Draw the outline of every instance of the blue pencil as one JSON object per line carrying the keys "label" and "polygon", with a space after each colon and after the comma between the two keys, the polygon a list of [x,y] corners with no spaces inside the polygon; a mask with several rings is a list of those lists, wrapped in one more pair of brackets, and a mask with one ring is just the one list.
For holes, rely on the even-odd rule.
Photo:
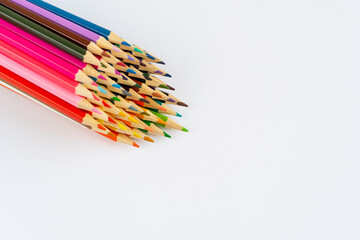
{"label": "blue pencil", "polygon": [[137,46],[131,43],[120,37],[113,32],[107,29],[93,23],[77,16],[57,7],[50,4],[41,0],[26,0],[32,3],[57,15],[62,17],[83,27],[105,38],[116,45],[123,50],[131,52],[134,56],[139,57],[143,59],[148,62],[152,62],[161,64],[165,64],[165,63],[151,54]]}

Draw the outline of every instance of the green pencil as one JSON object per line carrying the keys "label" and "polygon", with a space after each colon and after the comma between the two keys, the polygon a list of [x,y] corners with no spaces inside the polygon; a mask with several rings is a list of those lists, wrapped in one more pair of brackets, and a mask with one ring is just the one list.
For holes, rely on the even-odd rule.
{"label": "green pencil", "polygon": [[0,4],[0,14],[1,18],[2,18],[24,30],[55,46],[86,63],[87,63],[99,66],[100,62],[92,53],[81,47],[56,34],[41,26],[20,15],[13,11],[7,8]]}

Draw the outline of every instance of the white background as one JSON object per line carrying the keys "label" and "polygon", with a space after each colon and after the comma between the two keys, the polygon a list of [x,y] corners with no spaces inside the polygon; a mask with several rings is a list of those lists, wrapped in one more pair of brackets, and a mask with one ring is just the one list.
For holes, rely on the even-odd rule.
{"label": "white background", "polygon": [[359,6],[359,1],[322,0],[287,1],[233,0],[171,0],[71,1],[51,0],[50,2],[108,28],[147,49],[167,62],[165,69],[175,76],[168,83],[177,88],[176,95],[190,105],[189,109],[176,108],[184,115],[179,122],[190,129],[189,133],[169,131],[173,139],[156,138],[156,144],[142,143],[139,149],[113,143],[5,89],[0,88],[0,240],[74,240],[85,239],[164,240],[273,239],[277,240],[302,239],[360,239],[360,192],[359,157],[360,129]]}

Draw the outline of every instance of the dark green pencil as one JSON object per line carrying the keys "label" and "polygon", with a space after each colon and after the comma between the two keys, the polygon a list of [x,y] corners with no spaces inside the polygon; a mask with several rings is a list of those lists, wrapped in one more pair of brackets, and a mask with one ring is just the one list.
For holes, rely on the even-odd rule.
{"label": "dark green pencil", "polygon": [[92,53],[81,47],[56,34],[41,26],[20,15],[13,11],[5,7],[1,3],[0,8],[0,14],[1,18],[2,18],[24,30],[32,34],[53,45],[86,63],[87,63],[99,66],[100,62]]}

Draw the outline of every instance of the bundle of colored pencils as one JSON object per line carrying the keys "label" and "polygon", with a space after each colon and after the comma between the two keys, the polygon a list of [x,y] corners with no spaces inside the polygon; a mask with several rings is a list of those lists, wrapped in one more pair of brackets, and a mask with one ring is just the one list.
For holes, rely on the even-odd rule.
{"label": "bundle of colored pencils", "polygon": [[169,105],[175,105],[187,107],[187,105],[165,90],[176,90],[163,81],[159,77],[172,77],[156,65],[165,63],[152,54],[122,38],[111,31],[97,25],[41,0],[0,0],[0,85],[45,106],[70,119],[112,140],[138,147],[133,139],[141,139],[151,142],[150,134],[171,137],[162,129],[166,128],[189,131],[165,115],[182,116]]}

